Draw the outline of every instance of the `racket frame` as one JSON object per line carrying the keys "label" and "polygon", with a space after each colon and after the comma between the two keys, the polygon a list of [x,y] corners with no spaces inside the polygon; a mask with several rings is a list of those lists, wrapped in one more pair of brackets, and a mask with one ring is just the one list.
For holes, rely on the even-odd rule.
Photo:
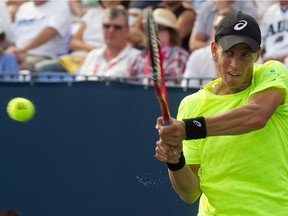
{"label": "racket frame", "polygon": [[163,56],[162,56],[160,43],[158,25],[155,21],[153,14],[153,10],[150,8],[144,10],[144,15],[145,21],[144,26],[147,43],[148,52],[150,64],[150,66],[152,69],[152,77],[155,94],[159,102],[161,108],[163,120],[163,125],[170,125],[170,113],[169,109],[167,91],[165,83],[165,79],[163,67],[162,63],[163,61]]}

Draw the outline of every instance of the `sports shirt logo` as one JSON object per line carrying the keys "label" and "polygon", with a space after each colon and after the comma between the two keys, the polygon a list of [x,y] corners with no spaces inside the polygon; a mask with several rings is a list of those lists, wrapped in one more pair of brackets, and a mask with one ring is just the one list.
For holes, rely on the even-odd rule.
{"label": "sports shirt logo", "polygon": [[199,127],[200,129],[202,126],[202,125],[199,121],[195,120],[193,120],[193,124]]}
{"label": "sports shirt logo", "polygon": [[237,30],[238,31],[243,29],[247,26],[248,22],[244,20],[242,20],[238,21],[238,23],[234,26],[234,30]]}

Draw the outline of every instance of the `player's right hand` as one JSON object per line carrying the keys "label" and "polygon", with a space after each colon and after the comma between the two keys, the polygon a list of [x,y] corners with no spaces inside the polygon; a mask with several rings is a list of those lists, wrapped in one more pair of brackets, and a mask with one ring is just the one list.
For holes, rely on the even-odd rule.
{"label": "player's right hand", "polygon": [[171,118],[171,124],[169,125],[162,126],[163,118],[161,117],[157,118],[157,119],[155,128],[158,130],[160,139],[162,140],[165,145],[170,146],[176,147],[183,144],[182,143],[182,142],[186,137],[185,123],[183,121],[179,121],[173,118]]}

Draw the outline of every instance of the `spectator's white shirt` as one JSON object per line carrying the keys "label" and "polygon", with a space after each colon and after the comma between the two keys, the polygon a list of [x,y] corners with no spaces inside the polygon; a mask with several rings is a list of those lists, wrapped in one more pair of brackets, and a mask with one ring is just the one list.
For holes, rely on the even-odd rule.
{"label": "spectator's white shirt", "polygon": [[262,16],[265,12],[266,13],[267,8],[274,3],[275,3],[275,0],[259,0],[261,1],[257,0],[259,1],[253,1],[253,2],[255,5],[260,19],[259,20],[263,19],[262,18]]}
{"label": "spectator's white shirt", "polygon": [[0,0],[0,28],[5,31],[6,37],[6,42],[9,43],[14,41],[13,35],[12,24],[11,17],[9,11],[5,2]]}
{"label": "spectator's white shirt", "polygon": [[280,4],[279,3],[275,3],[269,7],[263,15],[262,26],[261,24],[262,40],[262,46],[265,50],[264,54],[263,59],[277,57],[284,55],[288,55],[288,31],[287,33],[288,27],[288,10],[285,11],[281,10]]}
{"label": "spectator's white shirt", "polygon": [[48,1],[40,6],[35,6],[33,2],[26,2],[21,5],[18,10],[16,14],[15,25],[15,42],[17,47],[21,48],[28,42],[35,37],[46,27],[51,27],[57,30],[59,34],[53,38],[46,42],[28,51],[28,54],[40,55],[54,58],[58,55],[67,53],[69,44],[71,25],[71,12],[67,1]]}
{"label": "spectator's white shirt", "polygon": [[134,48],[129,45],[127,45],[117,56],[109,61],[107,61],[104,57],[104,52],[106,48],[106,47],[95,49],[88,53],[88,54],[82,66],[81,67],[79,74],[82,75],[91,76],[100,76],[118,78],[125,78],[130,76],[129,68],[137,55],[140,54],[140,51]]}
{"label": "spectator's white shirt", "polygon": [[92,9],[88,9],[88,10],[81,20],[86,24],[86,27],[83,33],[83,39],[87,44],[92,45],[98,47],[102,46],[104,44],[104,40],[102,30],[102,24],[103,12],[104,12],[103,8],[90,8]]}
{"label": "spectator's white shirt", "polygon": [[[187,62],[185,71],[183,75],[183,80],[181,84],[182,87],[191,87],[198,88],[209,82],[217,77],[216,73],[215,64],[211,53],[211,49],[210,46],[208,46],[198,49],[191,53]],[[190,78],[189,82],[187,83],[187,78]]]}

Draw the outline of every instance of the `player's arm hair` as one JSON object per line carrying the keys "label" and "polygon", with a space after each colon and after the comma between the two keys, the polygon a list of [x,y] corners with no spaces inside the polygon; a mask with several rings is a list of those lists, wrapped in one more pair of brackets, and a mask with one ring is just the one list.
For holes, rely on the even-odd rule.
{"label": "player's arm hair", "polygon": [[169,171],[169,174],[170,180],[174,189],[179,196],[180,196],[182,200],[190,204],[194,203],[199,197],[202,193],[200,189],[199,182],[199,178],[197,172],[198,174],[199,165],[185,165],[183,168],[177,171]]}
{"label": "player's arm hair", "polygon": [[228,135],[236,135],[246,133],[263,128],[266,124],[269,119],[278,107],[278,106],[284,102],[285,94],[284,90],[277,88],[270,88],[263,91],[254,94],[250,96],[248,104],[237,108],[233,110],[214,116],[209,117],[205,117],[207,136]]}

